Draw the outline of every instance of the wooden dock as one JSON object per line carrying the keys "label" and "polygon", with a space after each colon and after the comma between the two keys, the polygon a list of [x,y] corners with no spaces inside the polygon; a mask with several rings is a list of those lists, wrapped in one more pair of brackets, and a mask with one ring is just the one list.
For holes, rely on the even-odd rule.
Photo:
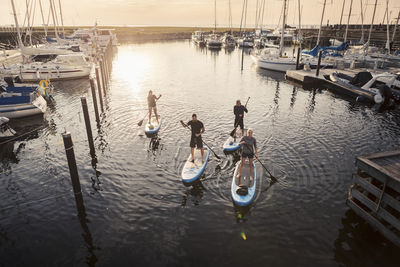
{"label": "wooden dock", "polygon": [[393,243],[400,247],[400,150],[378,153],[364,156],[360,156],[356,158],[357,173],[353,175],[354,179],[354,184],[350,186],[348,194],[347,203],[351,209],[364,219],[373,227]]}

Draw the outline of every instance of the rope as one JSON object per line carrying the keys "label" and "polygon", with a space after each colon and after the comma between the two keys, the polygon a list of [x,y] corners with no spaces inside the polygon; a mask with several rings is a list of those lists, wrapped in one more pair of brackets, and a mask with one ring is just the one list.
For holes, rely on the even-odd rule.
{"label": "rope", "polygon": [[5,207],[1,209],[0,208],[0,212],[13,208],[15,208],[16,205],[26,205],[38,203],[48,200],[59,198],[63,196],[67,196],[65,195],[70,194],[72,193],[70,192],[62,194],[55,196],[53,196],[41,199],[29,201],[29,202],[20,203],[16,203],[16,204],[11,206]]}
{"label": "rope", "polygon": [[44,126],[40,126],[40,127],[34,129],[30,131],[14,137],[9,139],[5,141],[0,143],[0,145],[2,145],[8,143],[17,139],[21,137],[26,135],[31,134],[31,133],[41,129],[45,128]]}

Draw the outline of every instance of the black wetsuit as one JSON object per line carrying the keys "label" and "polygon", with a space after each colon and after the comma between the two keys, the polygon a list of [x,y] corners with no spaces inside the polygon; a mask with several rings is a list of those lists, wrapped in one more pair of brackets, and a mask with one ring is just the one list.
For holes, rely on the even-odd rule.
{"label": "black wetsuit", "polygon": [[[239,106],[235,105],[234,108],[235,121],[234,126],[235,128],[239,126],[240,126],[240,129],[244,129],[244,122],[243,124],[244,112],[246,112],[247,114],[248,111],[246,107],[242,105]],[[240,116],[241,115],[243,116]]]}
{"label": "black wetsuit", "polygon": [[194,121],[192,120],[187,123],[188,126],[191,126],[192,136],[191,134],[190,147],[193,148],[197,146],[198,150],[199,149],[203,147],[203,144],[201,135],[199,136],[197,136],[195,135],[201,133],[201,129],[205,127],[204,126],[202,122],[198,120],[196,121]]}

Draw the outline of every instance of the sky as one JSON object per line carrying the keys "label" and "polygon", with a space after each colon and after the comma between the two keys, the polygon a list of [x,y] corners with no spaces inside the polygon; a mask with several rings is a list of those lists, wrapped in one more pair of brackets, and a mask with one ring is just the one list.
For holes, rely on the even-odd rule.
{"label": "sky", "polygon": [[[196,26],[201,27],[214,26],[214,0],[61,0],[64,24],[72,26],[93,25],[97,21],[99,25],[123,26],[128,25],[175,26]],[[361,23],[361,1],[365,9],[364,20],[366,24],[371,23],[373,8],[375,0],[346,0],[342,24],[347,24],[350,2],[353,1],[350,23]],[[300,0],[302,8],[301,25],[319,25],[321,17],[324,0]],[[282,12],[283,0],[266,0],[264,15],[264,25],[274,25],[278,24]],[[343,0],[326,0],[326,7],[324,19],[324,24],[328,23],[332,24],[339,23],[341,15]],[[36,3],[32,8],[36,8],[34,19],[34,25],[43,25],[40,9],[39,0],[14,0],[16,6],[19,24],[23,25],[26,9],[26,1]],[[229,0],[216,0],[217,10],[217,27],[227,26],[229,14]],[[0,0],[0,25],[11,25],[15,23],[12,14],[11,0]],[[230,0],[234,26],[239,26],[241,19],[243,0]],[[289,7],[287,23],[293,25],[298,25],[298,0],[288,0]],[[248,0],[247,21],[246,25],[254,27],[257,1],[261,2],[263,0]],[[389,20],[394,23],[400,10],[400,0],[389,0]],[[378,0],[375,23],[382,23],[386,8],[386,0]],[[49,14],[49,0],[41,0],[46,22]],[[59,13],[59,0],[54,0]],[[53,20],[50,16],[50,25]]]}

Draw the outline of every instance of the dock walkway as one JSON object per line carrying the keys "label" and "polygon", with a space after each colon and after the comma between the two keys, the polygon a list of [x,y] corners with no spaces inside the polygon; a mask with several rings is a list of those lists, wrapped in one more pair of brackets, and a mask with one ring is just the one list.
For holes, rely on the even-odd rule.
{"label": "dock walkway", "polygon": [[364,156],[360,156],[356,158],[357,173],[353,175],[354,179],[354,184],[350,186],[348,194],[347,203],[351,209],[364,219],[384,236],[395,244],[400,247],[400,150],[384,152]]}

